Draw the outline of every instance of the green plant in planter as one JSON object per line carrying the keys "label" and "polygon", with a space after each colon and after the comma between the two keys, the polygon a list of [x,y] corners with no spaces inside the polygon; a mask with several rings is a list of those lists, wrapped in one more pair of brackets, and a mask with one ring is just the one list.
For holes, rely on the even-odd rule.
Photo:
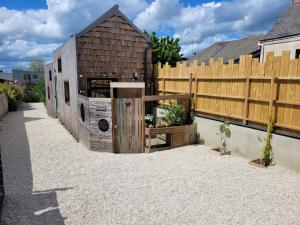
{"label": "green plant in planter", "polygon": [[1,84],[0,85],[0,93],[6,93],[8,97],[8,102],[10,112],[11,111],[16,111],[17,109],[17,105],[22,99],[22,90],[19,86],[6,82]]}
{"label": "green plant in planter", "polygon": [[226,142],[227,138],[230,138],[231,136],[231,131],[229,127],[230,123],[230,121],[229,120],[225,120],[219,127],[219,132],[217,134],[219,135],[222,145],[223,150],[224,148],[224,153],[226,150]]}
{"label": "green plant in planter", "polygon": [[271,144],[272,134],[274,127],[274,123],[273,119],[270,118],[268,124],[267,129],[267,133],[265,138],[263,138],[259,137],[259,141],[263,142],[264,140],[264,145],[262,151],[262,157],[260,161],[263,166],[269,166],[271,163],[273,158],[272,155],[272,146]]}
{"label": "green plant in planter", "polygon": [[165,110],[162,114],[161,120],[166,123],[167,126],[170,126],[183,125],[184,121],[184,114],[185,110],[183,106],[170,103],[172,104],[168,105],[164,105],[163,108]]}

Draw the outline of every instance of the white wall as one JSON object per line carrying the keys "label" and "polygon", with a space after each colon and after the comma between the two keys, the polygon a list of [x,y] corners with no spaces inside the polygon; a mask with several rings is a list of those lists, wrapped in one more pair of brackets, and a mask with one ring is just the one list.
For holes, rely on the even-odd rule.
{"label": "white wall", "polygon": [[[54,71],[53,75],[57,76],[58,82],[57,80],[58,103],[58,116],[61,121],[65,126],[72,134],[76,138],[78,139],[78,120],[77,103],[78,95],[77,64],[76,44],[76,40],[75,36],[69,39],[66,43],[55,51],[53,55],[53,65]],[[69,81],[70,99],[70,103],[65,103],[64,83],[65,81]],[[57,59],[61,57],[62,63],[62,72],[58,72],[58,68]]]}
{"label": "white wall", "polygon": [[[53,63],[50,63],[45,65],[44,70],[45,87],[46,93],[46,107],[48,114],[55,117],[56,115],[56,110],[55,91],[55,81],[53,67]],[[50,70],[52,74],[52,80],[50,80],[49,73]],[[49,86],[50,95],[50,99],[48,99],[48,88]]]}
{"label": "white wall", "polygon": [[295,59],[295,57],[296,49],[300,49],[300,37],[295,37],[293,38],[292,38],[281,40],[272,41],[264,43],[262,43],[262,50],[263,52],[262,56],[264,61],[266,60],[266,56],[268,52],[274,52],[275,57],[276,56],[280,56],[282,55],[282,51],[287,51],[289,50],[291,52],[290,57],[291,59]]}

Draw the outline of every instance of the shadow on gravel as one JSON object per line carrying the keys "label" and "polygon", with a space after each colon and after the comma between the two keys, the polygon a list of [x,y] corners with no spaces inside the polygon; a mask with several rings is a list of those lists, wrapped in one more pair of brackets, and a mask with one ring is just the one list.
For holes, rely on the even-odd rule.
{"label": "shadow on gravel", "polygon": [[64,188],[49,190],[33,191],[33,180],[30,155],[30,149],[25,124],[27,122],[38,120],[43,118],[24,117],[24,111],[33,109],[35,108],[25,104],[18,110],[20,111],[10,113],[5,117],[1,123],[2,131],[0,131],[0,144],[2,151],[3,170],[4,176],[5,198],[2,206],[1,219],[1,225],[64,225],[65,218],[63,218],[58,207],[57,195],[57,191],[65,191],[72,188]]}

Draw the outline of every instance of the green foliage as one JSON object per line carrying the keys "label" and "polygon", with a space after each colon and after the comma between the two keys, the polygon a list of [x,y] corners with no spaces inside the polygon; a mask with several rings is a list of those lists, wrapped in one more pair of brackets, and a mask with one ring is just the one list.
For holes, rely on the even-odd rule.
{"label": "green foliage", "polygon": [[182,56],[184,55],[180,54],[181,48],[179,44],[179,38],[174,39],[169,37],[170,36],[158,38],[155,32],[153,32],[150,34],[146,31],[144,31],[144,32],[152,42],[152,59],[153,63],[156,63],[160,62],[164,65],[167,61],[171,65],[175,65],[177,61],[180,61]]}
{"label": "green foliage", "polygon": [[217,133],[220,137],[221,142],[223,147],[224,147],[225,150],[226,148],[226,139],[231,137],[231,131],[229,127],[230,123],[230,121],[229,120],[225,120],[219,127],[219,132]]}
{"label": "green foliage", "polygon": [[29,65],[29,70],[31,71],[35,71],[39,73],[41,76],[44,72],[44,61],[41,59],[36,59],[38,60],[31,61]]}
{"label": "green foliage", "polygon": [[7,83],[9,82],[5,82],[5,83],[0,84],[0,93],[6,93],[8,97],[8,102],[10,111],[14,111],[17,109],[17,105],[22,99],[22,89],[18,85]]}
{"label": "green foliage", "polygon": [[39,102],[40,100],[40,96],[38,92],[37,94],[37,92],[33,90],[33,86],[28,85],[24,87],[23,92],[23,102],[27,102],[25,103],[32,102]]}
{"label": "green foliage", "polygon": [[164,105],[163,108],[165,111],[162,113],[163,115],[161,119],[162,121],[166,123],[167,126],[171,126],[182,125],[184,121],[184,114],[185,110],[183,106],[181,105],[169,104],[171,105]]}
{"label": "green foliage", "polygon": [[45,103],[46,99],[45,82],[44,77],[42,74],[39,78],[39,79],[36,85],[34,85],[32,89],[33,91],[33,92],[37,93],[39,97],[39,101]]}
{"label": "green foliage", "polygon": [[274,127],[274,123],[273,119],[270,118],[268,124],[266,137],[262,139],[259,136],[259,140],[265,142],[262,151],[262,156],[261,163],[265,166],[269,166],[271,164],[272,160],[272,147],[271,142],[273,129]]}

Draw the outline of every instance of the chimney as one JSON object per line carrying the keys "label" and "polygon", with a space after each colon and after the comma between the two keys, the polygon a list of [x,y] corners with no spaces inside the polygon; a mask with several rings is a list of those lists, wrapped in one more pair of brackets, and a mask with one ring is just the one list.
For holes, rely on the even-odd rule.
{"label": "chimney", "polygon": [[300,0],[292,0],[291,2],[292,4],[295,3],[300,3]]}

